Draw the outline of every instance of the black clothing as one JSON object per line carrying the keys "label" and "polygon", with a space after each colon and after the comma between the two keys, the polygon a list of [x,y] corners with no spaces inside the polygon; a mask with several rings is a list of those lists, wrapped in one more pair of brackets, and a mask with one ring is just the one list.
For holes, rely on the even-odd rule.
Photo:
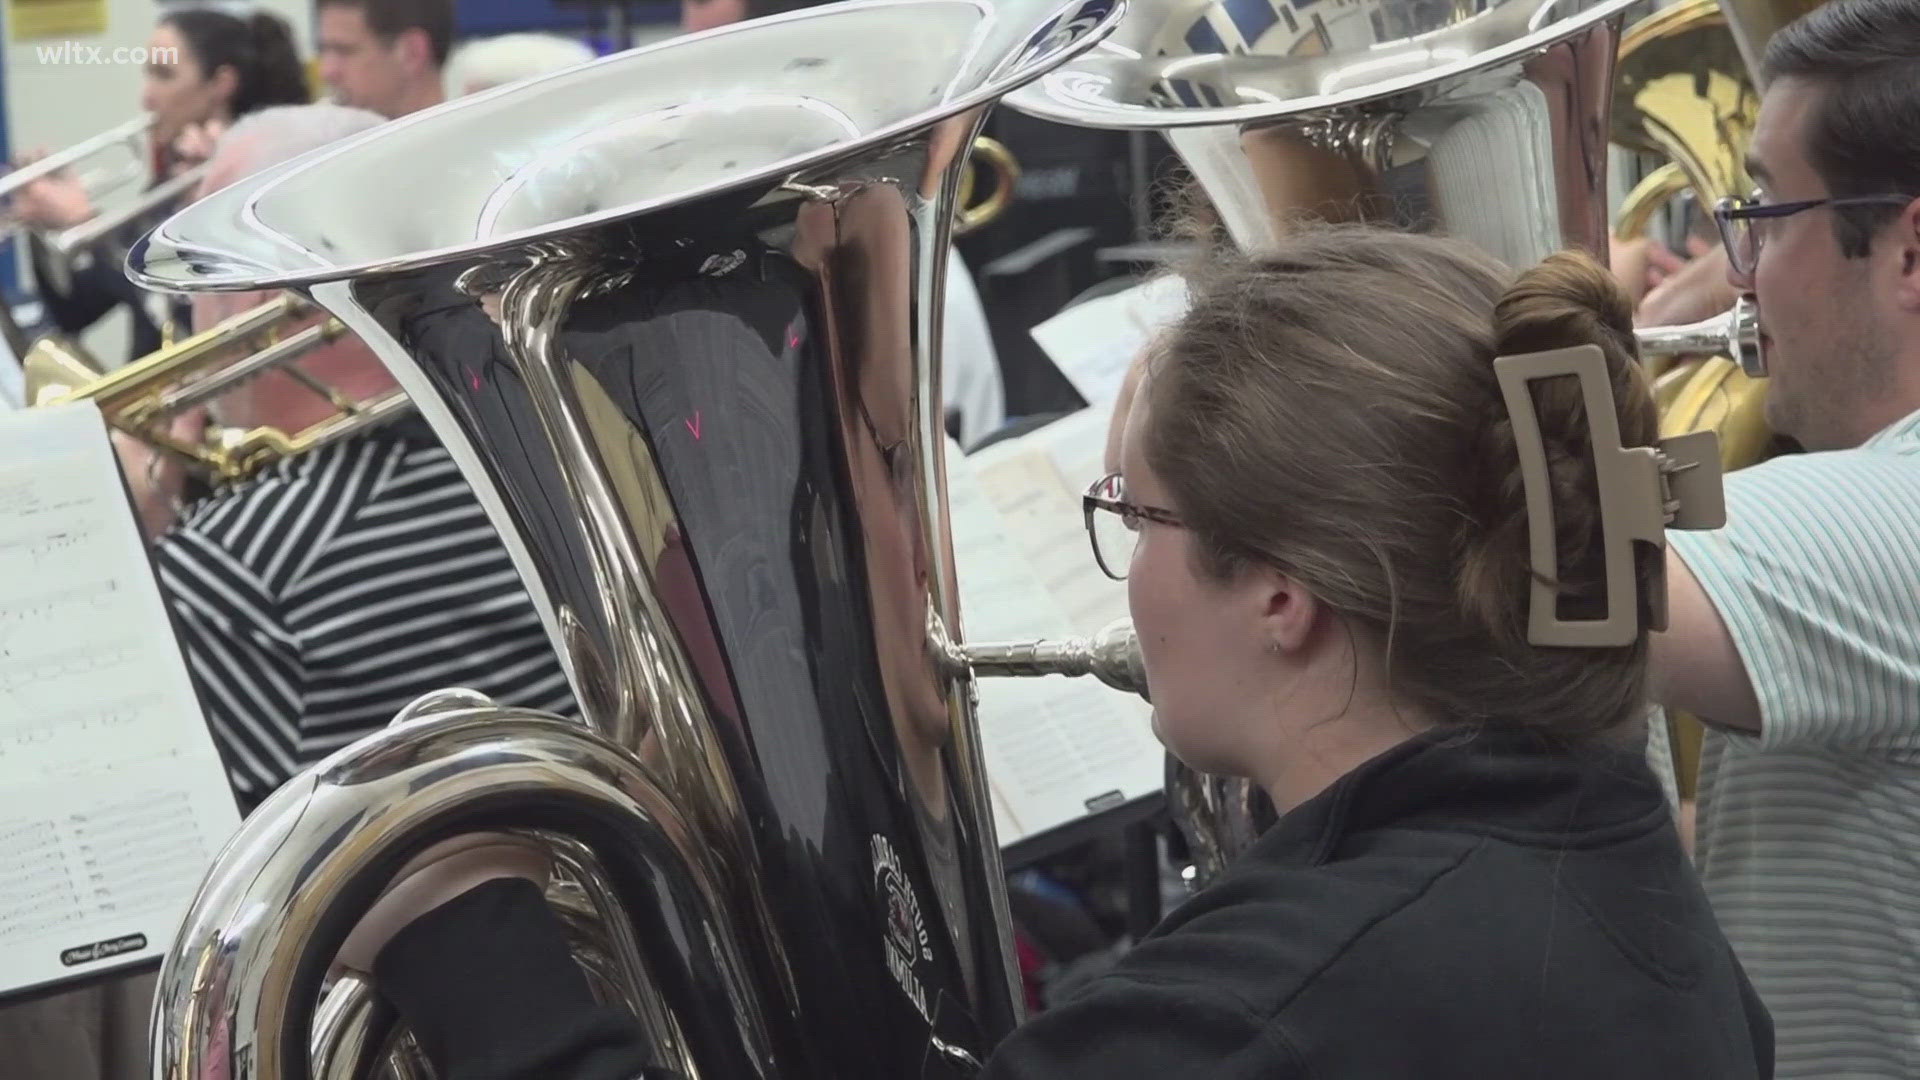
{"label": "black clothing", "polygon": [[79,335],[117,307],[125,305],[130,312],[129,360],[139,359],[162,346],[163,334],[146,307],[144,292],[126,277],[120,261],[121,251],[107,244],[99,255],[74,270],[64,289],[60,288],[50,266],[52,257],[38,236],[33,236],[28,244],[37,290],[50,322],[68,336]]}
{"label": "black clothing", "polygon": [[[1216,1080],[1454,1078],[1747,1080],[1772,1076],[1772,1025],[1721,934],[1681,848],[1659,786],[1637,751],[1607,746],[1560,753],[1527,736],[1428,734],[1375,758],[1284,817],[1215,885],[1184,904],[1112,970],[1070,1001],[1024,1025],[995,1051],[984,1080],[1100,1080],[1201,1076]],[[485,965],[490,956],[548,948],[553,918],[528,888],[494,884],[476,892],[499,907],[486,922],[467,914],[478,903],[457,903],[425,916],[390,945],[379,973],[449,1079],[628,1080],[639,1057],[618,1060],[571,1028],[522,1021],[528,1011],[560,1010],[591,1026],[607,1022],[582,995],[562,1006],[566,979]],[[482,1010],[464,1004],[470,986],[501,995]],[[533,1059],[546,1071],[501,1072],[492,1062]]]}
{"label": "black clothing", "polygon": [[[144,213],[96,243],[90,252],[79,253],[69,281],[61,284],[52,269],[52,254],[39,233],[28,233],[28,249],[36,290],[50,322],[63,334],[76,337],[119,306],[126,306],[130,314],[129,361],[137,360],[162,347],[163,332],[148,308],[148,293],[128,279],[125,266],[126,255],[141,237],[165,221],[178,207],[177,200]],[[187,335],[191,315],[187,301],[178,297],[167,300],[169,315],[183,337]],[[163,181],[156,179],[144,190],[149,190]]]}
{"label": "black clothing", "polygon": [[622,1010],[595,1006],[584,975],[569,956],[566,933],[530,881],[493,881],[461,896],[408,926],[384,948],[375,965],[378,985],[409,1022],[439,1076],[451,1080],[633,1080],[649,1062],[632,1016]]}

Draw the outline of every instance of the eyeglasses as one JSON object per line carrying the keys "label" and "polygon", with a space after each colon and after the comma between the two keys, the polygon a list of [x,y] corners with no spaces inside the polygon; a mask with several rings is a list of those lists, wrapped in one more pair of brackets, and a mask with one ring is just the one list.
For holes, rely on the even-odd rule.
{"label": "eyeglasses", "polygon": [[1764,229],[1754,222],[1785,218],[1822,206],[1837,208],[1872,206],[1904,206],[1913,200],[1914,196],[1887,194],[1807,200],[1781,203],[1762,203],[1757,196],[1722,198],[1715,207],[1714,215],[1732,270],[1744,276],[1753,272],[1764,237]]}
{"label": "eyeglasses", "polygon": [[1141,521],[1148,521],[1176,527],[1184,525],[1171,511],[1125,501],[1120,475],[1114,472],[1094,482],[1083,497],[1083,510],[1086,526],[1096,561],[1105,574],[1115,581],[1124,581],[1137,543]]}

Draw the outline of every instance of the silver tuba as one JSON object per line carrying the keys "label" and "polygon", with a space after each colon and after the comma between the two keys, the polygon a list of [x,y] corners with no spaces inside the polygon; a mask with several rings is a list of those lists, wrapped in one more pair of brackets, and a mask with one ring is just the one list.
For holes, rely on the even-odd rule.
{"label": "silver tuba", "polygon": [[[1042,119],[1088,127],[1162,132],[1203,192],[1213,225],[1244,250],[1268,246],[1294,219],[1362,220],[1460,236],[1512,266],[1527,266],[1570,246],[1604,257],[1607,250],[1609,117],[1623,16],[1637,0],[1132,0],[1118,30],[1080,57],[1008,96],[1007,105]],[[1246,781],[1198,775],[1170,760],[1168,794],[1206,880],[1274,820],[1265,796]],[[1744,305],[1712,321],[1642,333],[1642,353],[1725,352],[1754,375],[1763,369],[1753,312]]]}
{"label": "silver tuba", "polygon": [[257,810],[219,856],[164,963],[154,1022],[156,1078],[258,1080],[422,1073],[364,980],[327,974],[343,935],[401,864],[431,841],[474,830],[521,830],[555,853],[554,901],[594,987],[638,1016],[660,1067],[688,1079],[969,1076],[1023,1012],[978,737],[946,519],[938,352],[942,277],[966,151],[996,99],[1081,52],[1114,26],[1118,0],[863,0],[674,40],[418,113],[223,189],[160,226],[129,258],[139,284],[173,291],[300,289],[375,348],[447,446],[497,525],[561,654],[586,723],[446,695],[298,776]]}

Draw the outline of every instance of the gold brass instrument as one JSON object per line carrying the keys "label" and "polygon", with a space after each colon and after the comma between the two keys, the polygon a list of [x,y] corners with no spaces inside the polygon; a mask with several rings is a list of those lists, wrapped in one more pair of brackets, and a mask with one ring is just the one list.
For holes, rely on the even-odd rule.
{"label": "gold brass instrument", "polygon": [[1751,79],[1756,86],[1763,86],[1760,74],[1760,60],[1772,35],[1791,22],[1820,5],[1825,0],[1720,0],[1729,29],[1745,61]]}
{"label": "gold brass instrument", "polygon": [[1744,155],[1758,111],[1759,96],[1716,0],[1685,0],[1637,22],[1623,36],[1614,87],[1611,138],[1623,147],[1665,159],[1666,164],[1625,197],[1621,206],[1615,234],[1625,239],[1644,235],[1652,214],[1678,192],[1691,189],[1701,207],[1710,208],[1719,198],[1744,195],[1753,188],[1744,166]]}
{"label": "gold brass instrument", "polygon": [[[88,400],[96,404],[109,424],[177,457],[213,481],[241,480],[272,462],[310,450],[391,419],[406,409],[404,393],[393,391],[357,402],[313,379],[291,362],[339,338],[346,330],[335,318],[288,333],[291,327],[312,318],[314,307],[297,297],[285,294],[114,371],[99,373],[71,344],[56,336],[39,340],[23,359],[28,403],[42,405]],[[270,370],[279,370],[335,405],[336,415],[303,430],[288,433],[272,427],[234,428],[212,423],[203,441],[184,440],[170,431],[171,421],[187,411],[208,404],[232,388]]]}
{"label": "gold brass instrument", "polygon": [[[1656,215],[1679,195],[1691,193],[1696,206],[1704,211],[1722,198],[1746,194],[1753,187],[1744,167],[1744,155],[1758,111],[1759,96],[1716,0],[1684,0],[1636,22],[1624,34],[1617,65],[1611,120],[1611,139],[1620,147],[1664,161],[1625,195],[1618,212],[1614,235],[1625,242],[1647,236]],[[1656,402],[1665,413],[1707,356],[1674,354],[1664,359],[1648,358],[1648,371],[1655,378]]]}
{"label": "gold brass instrument", "polygon": [[855,0],[676,38],[414,114],[209,195],[160,226],[128,259],[137,284],[175,291],[297,289],[331,312],[385,361],[488,509],[564,662],[584,723],[448,694],[297,776],[254,811],[218,858],[167,954],[156,1001],[154,1077],[169,1080],[419,1075],[365,979],[327,974],[344,934],[400,866],[429,843],[473,830],[515,829],[555,853],[557,911],[580,913],[575,951],[598,993],[631,1009],[668,1076],[806,1080],[970,1076],[1022,1012],[946,512],[938,348],[943,282],[961,177],[988,106],[1109,33],[1119,13],[1110,0]]}
{"label": "gold brass instrument", "polygon": [[[1743,165],[1759,107],[1758,60],[1773,32],[1818,5],[1818,0],[1686,0],[1636,23],[1623,39],[1614,102],[1612,137],[1621,145],[1665,158],[1667,162],[1628,194],[1621,208],[1615,232],[1625,240],[1644,235],[1654,212],[1681,191],[1691,190],[1700,206],[1707,207],[1723,197],[1744,195],[1754,186]],[[1673,355],[1674,365],[1652,367],[1663,437],[1709,428],[1719,433],[1723,468],[1730,471],[1761,461],[1776,445],[1765,419],[1764,365],[1747,358],[1703,350]],[[1683,799],[1695,795],[1703,726],[1692,716],[1674,713],[1667,716],[1677,785]]]}
{"label": "gold brass instrument", "polygon": [[[955,235],[965,235],[988,224],[999,216],[1013,200],[1020,173],[1018,161],[1005,145],[987,136],[975,138],[970,164],[961,182],[955,226]],[[992,174],[994,181],[991,193],[977,204],[973,199],[976,171],[975,164]]]}

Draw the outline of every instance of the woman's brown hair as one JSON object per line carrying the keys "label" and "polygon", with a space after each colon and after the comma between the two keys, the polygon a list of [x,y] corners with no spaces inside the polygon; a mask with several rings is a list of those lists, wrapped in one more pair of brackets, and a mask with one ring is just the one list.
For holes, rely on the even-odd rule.
{"label": "woman's brown hair", "polygon": [[[1364,227],[1303,228],[1259,258],[1212,257],[1190,277],[1191,310],[1156,343],[1144,389],[1150,409],[1143,451],[1197,540],[1202,572],[1220,580],[1234,576],[1250,561],[1281,568],[1347,621],[1385,644],[1393,691],[1443,723],[1541,730],[1570,737],[1594,735],[1638,714],[1643,698],[1646,638],[1616,649],[1531,646],[1526,637],[1530,574],[1557,582],[1562,615],[1579,618],[1605,613],[1604,559],[1593,458],[1582,396],[1572,377],[1536,382],[1534,395],[1552,479],[1559,565],[1529,566],[1527,513],[1513,428],[1491,363],[1498,356],[1592,343],[1605,351],[1625,446],[1652,444],[1658,419],[1636,357],[1629,303],[1606,270],[1581,254],[1561,253],[1518,275],[1462,242]],[[1642,624],[1659,551],[1635,551]]]}

